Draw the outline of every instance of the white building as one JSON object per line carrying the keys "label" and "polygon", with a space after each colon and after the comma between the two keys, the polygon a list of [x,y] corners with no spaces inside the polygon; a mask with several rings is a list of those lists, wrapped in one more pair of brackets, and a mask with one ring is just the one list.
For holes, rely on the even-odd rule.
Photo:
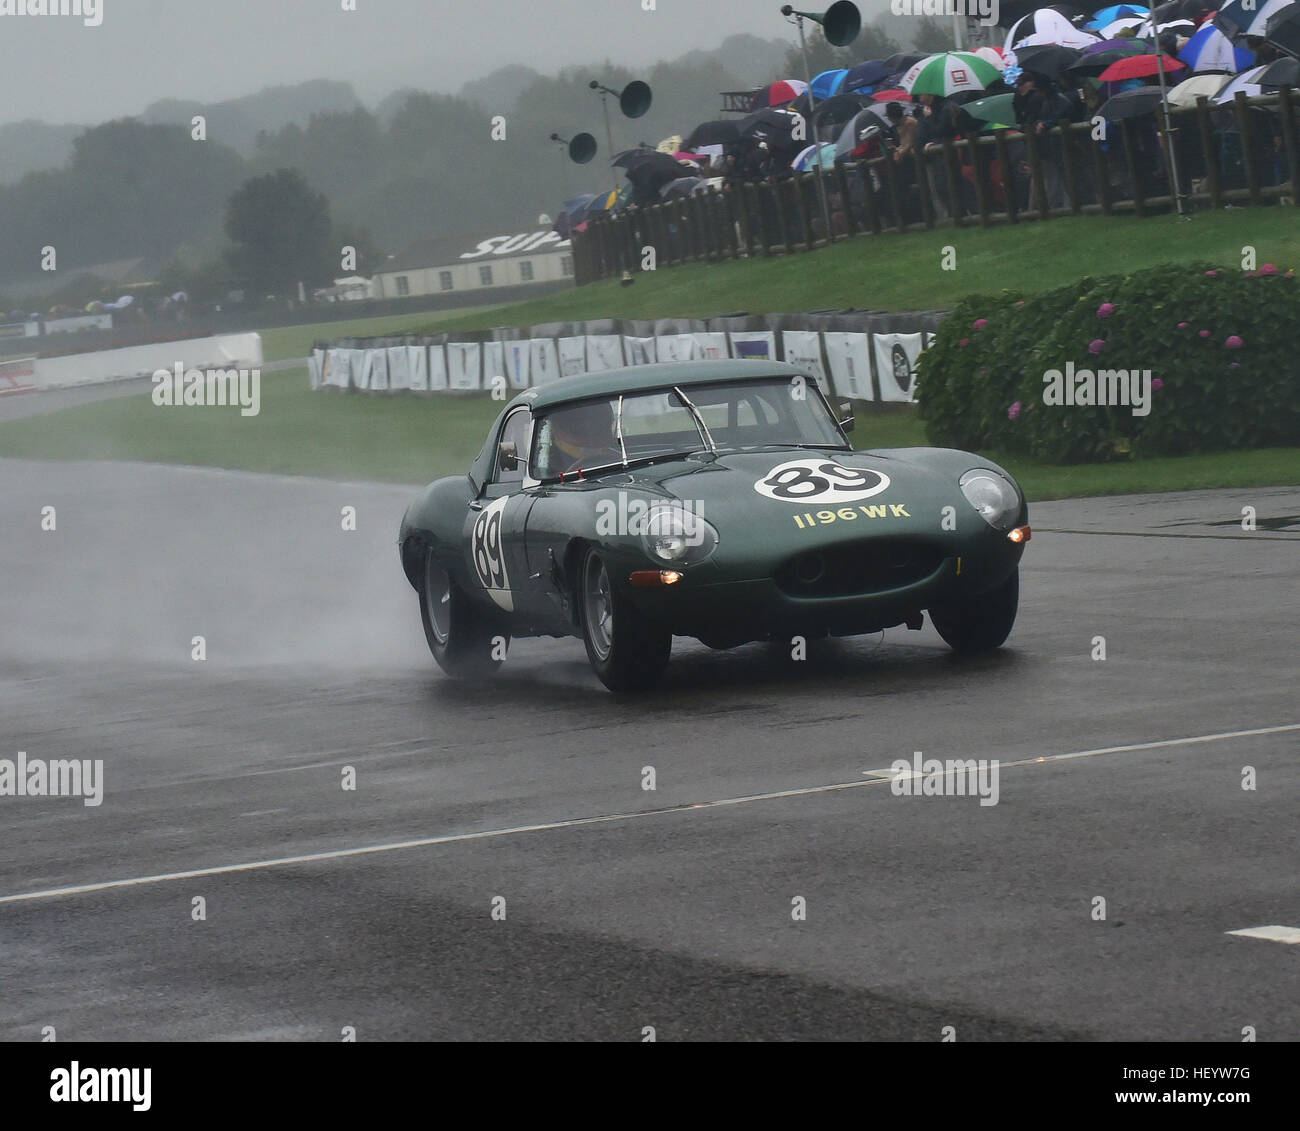
{"label": "white building", "polygon": [[466,291],[487,292],[499,288],[573,279],[573,261],[571,243],[552,230],[534,229],[512,234],[484,234],[436,238],[418,241],[387,261],[376,274],[377,297],[384,299]]}

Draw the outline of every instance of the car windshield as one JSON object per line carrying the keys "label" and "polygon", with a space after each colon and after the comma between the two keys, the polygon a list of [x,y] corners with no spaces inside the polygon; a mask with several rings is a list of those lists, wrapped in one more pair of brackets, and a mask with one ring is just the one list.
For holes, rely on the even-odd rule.
{"label": "car windshield", "polygon": [[757,380],[721,382],[602,398],[561,406],[543,416],[534,432],[533,469],[540,480],[556,479],[568,474],[697,451],[722,451],[776,446],[846,448],[846,441],[812,378],[773,377]]}

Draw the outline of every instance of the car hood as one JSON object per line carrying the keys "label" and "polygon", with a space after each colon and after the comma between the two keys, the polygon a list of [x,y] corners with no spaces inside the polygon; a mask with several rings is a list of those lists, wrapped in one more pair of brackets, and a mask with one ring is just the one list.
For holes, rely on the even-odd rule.
{"label": "car hood", "polygon": [[[630,497],[676,499],[708,520],[719,532],[718,564],[736,568],[745,562],[761,572],[794,553],[821,546],[879,536],[924,537],[939,543],[986,531],[985,523],[963,498],[957,481],[965,471],[982,466],[1007,474],[982,457],[946,448],[847,450],[777,449],[686,458],[631,471],[602,483],[606,490],[627,492]],[[954,508],[945,527],[944,507]]]}

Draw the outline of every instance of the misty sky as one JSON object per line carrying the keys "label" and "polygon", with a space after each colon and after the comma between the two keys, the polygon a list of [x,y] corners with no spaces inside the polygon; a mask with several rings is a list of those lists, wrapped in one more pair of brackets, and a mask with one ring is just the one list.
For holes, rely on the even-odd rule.
{"label": "misty sky", "polygon": [[[795,37],[774,0],[656,0],[656,11],[642,11],[642,0],[469,0],[459,5],[440,0],[356,0],[357,11],[343,11],[341,0],[102,0],[102,24],[87,28],[78,16],[0,16],[0,123],[26,119],[91,124],[142,112],[148,104],[164,96],[214,102],[251,93],[266,86],[322,78],[350,81],[363,101],[371,104],[404,85],[449,92],[505,63],[520,62],[546,73],[567,64],[603,58],[636,65],[673,57],[694,47],[715,48],[729,33],[748,32],[767,38]],[[859,1],[867,19],[886,8],[884,0]]]}

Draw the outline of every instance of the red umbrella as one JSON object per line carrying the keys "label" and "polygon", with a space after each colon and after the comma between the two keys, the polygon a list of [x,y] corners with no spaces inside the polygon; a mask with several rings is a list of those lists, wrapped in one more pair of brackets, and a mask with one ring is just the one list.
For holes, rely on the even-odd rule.
{"label": "red umbrella", "polygon": [[807,90],[807,84],[799,80],[790,79],[775,82],[766,87],[759,90],[752,101],[752,105],[754,109],[782,106],[792,102]]}
{"label": "red umbrella", "polygon": [[[1117,61],[1106,68],[1097,78],[1102,82],[1110,82],[1136,78],[1149,77],[1157,74],[1159,70],[1159,61],[1155,53],[1131,56]],[[1166,72],[1184,69],[1186,65],[1177,59],[1166,56],[1162,61]]]}
{"label": "red umbrella", "polygon": [[871,95],[871,100],[875,102],[880,102],[901,101],[905,102],[910,101],[911,97],[908,91],[901,89],[890,89],[892,90],[878,91]]}

